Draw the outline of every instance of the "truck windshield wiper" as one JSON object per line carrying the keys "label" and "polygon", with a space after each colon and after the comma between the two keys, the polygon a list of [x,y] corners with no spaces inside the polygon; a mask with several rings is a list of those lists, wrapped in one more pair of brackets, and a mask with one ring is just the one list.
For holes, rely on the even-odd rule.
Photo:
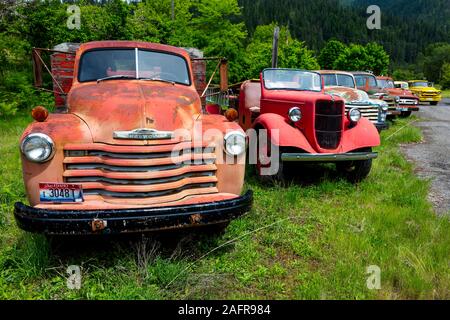
{"label": "truck windshield wiper", "polygon": [[102,78],[97,79],[97,83],[101,82],[101,81],[117,79],[136,79],[136,77],[127,75],[112,75],[114,76],[110,76]]}
{"label": "truck windshield wiper", "polygon": [[175,82],[173,81],[157,78],[139,78],[139,80],[152,81],[158,81],[173,84],[171,85],[175,85]]}

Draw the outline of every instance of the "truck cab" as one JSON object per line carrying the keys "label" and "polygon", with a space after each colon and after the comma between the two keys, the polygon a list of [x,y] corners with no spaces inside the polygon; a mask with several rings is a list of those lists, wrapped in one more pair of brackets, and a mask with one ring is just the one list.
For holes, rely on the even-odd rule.
{"label": "truck cab", "polygon": [[248,211],[252,202],[251,191],[242,194],[245,170],[246,135],[238,125],[221,115],[210,115],[203,112],[200,97],[194,83],[192,62],[186,50],[165,45],[133,41],[97,41],[83,44],[77,48],[72,60],[63,58],[58,65],[70,81],[56,86],[67,92],[63,106],[59,106],[54,114],[41,107],[33,109],[34,122],[27,127],[20,140],[23,175],[29,204],[15,203],[15,217],[18,224],[24,230],[54,235],[114,234],[152,231],[200,226],[226,225],[229,221]]}

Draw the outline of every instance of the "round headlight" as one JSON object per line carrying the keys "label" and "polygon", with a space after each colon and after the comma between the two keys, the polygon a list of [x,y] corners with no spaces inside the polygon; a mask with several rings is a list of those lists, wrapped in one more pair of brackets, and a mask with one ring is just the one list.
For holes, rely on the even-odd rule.
{"label": "round headlight", "polygon": [[385,102],[384,102],[380,104],[381,110],[385,112],[387,112],[389,107],[389,105]]}
{"label": "round headlight", "polygon": [[237,156],[245,152],[246,146],[246,137],[244,133],[237,131],[234,131],[227,133],[224,138],[225,150],[228,154],[235,156]]}
{"label": "round headlight", "polygon": [[348,119],[352,122],[357,122],[359,121],[361,117],[361,113],[359,109],[355,108],[353,108],[349,110],[348,115]]}
{"label": "round headlight", "polygon": [[21,151],[24,155],[29,161],[41,163],[49,160],[53,157],[55,150],[53,140],[48,136],[44,134],[40,133],[34,133],[25,137],[21,144]]}
{"label": "round headlight", "polygon": [[288,115],[291,121],[293,122],[297,122],[301,120],[302,116],[302,114],[300,108],[296,107],[294,107],[289,110]]}
{"label": "round headlight", "polygon": [[396,103],[399,103],[400,101],[400,97],[399,96],[395,96],[394,100],[395,100]]}

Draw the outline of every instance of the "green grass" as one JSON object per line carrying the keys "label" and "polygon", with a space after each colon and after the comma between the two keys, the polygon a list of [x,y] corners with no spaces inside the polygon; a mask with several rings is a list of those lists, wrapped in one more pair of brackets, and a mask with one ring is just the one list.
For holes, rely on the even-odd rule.
{"label": "green grass", "polygon": [[445,98],[450,98],[450,89],[446,90],[442,90],[442,97]]}
{"label": "green grass", "polygon": [[[427,198],[429,183],[418,179],[413,173],[413,167],[399,151],[398,144],[421,141],[421,133],[416,127],[406,126],[408,120],[400,120],[389,130],[382,133],[383,143],[378,149],[380,154],[368,179],[358,185],[353,185],[341,179],[335,174],[333,166],[323,166],[312,182],[269,187],[261,186],[249,171],[245,188],[254,189],[255,198],[254,207],[249,214],[232,222],[223,236],[187,235],[183,237],[173,235],[137,240],[75,242],[67,244],[48,243],[45,237],[26,233],[16,227],[12,213],[13,202],[25,200],[18,150],[18,138],[29,120],[28,116],[20,114],[16,118],[0,122],[1,154],[0,211],[0,299],[222,299],[426,299],[450,299],[450,283],[449,261],[450,243],[450,223],[448,217],[436,217]],[[69,290],[66,285],[66,268],[72,264],[81,266],[83,278],[81,290]],[[369,290],[366,285],[366,267],[377,264],[381,270],[381,290]],[[228,241],[232,242],[211,253],[206,253]]]}

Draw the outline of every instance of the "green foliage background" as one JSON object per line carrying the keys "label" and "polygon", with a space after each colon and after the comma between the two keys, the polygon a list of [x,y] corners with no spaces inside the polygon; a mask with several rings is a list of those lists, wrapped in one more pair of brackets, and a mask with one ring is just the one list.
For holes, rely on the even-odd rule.
{"label": "green foliage background", "polygon": [[[429,81],[448,83],[448,65],[450,61],[450,42],[441,34],[446,32],[447,24],[435,25],[431,16],[420,18],[423,10],[417,13],[420,23],[412,22],[408,18],[383,21],[383,30],[370,33],[365,26],[366,13],[361,10],[364,1],[349,1],[325,0],[314,1],[298,0],[254,0],[174,0],[174,19],[172,19],[171,0],[146,0],[135,2],[128,2],[120,0],[80,0],[76,1],[42,0],[4,0],[0,5],[0,117],[13,115],[20,108],[32,107],[37,104],[51,104],[50,94],[36,93],[31,84],[32,78],[30,53],[32,47],[50,48],[62,42],[84,42],[96,40],[133,39],[201,49],[206,56],[222,56],[228,58],[230,82],[236,83],[249,78],[258,78],[261,70],[271,65],[272,42],[273,28],[280,25],[279,67],[310,69],[370,70],[377,74],[393,73],[400,80],[427,77]],[[72,30],[66,26],[70,13],[67,8],[73,4],[79,5],[81,12],[81,28]],[[389,6],[384,1],[380,5]]]}

